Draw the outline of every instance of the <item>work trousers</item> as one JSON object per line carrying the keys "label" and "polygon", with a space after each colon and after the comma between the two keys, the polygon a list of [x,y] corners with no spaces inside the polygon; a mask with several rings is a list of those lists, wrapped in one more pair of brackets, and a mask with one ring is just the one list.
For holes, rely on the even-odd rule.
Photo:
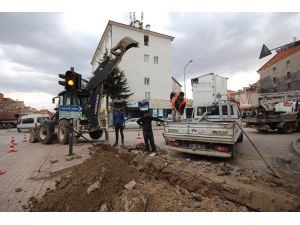
{"label": "work trousers", "polygon": [[116,140],[115,144],[118,144],[119,136],[119,130],[120,132],[122,144],[124,144],[124,139],[123,128],[124,128],[122,124],[116,124],[115,127],[115,132]]}
{"label": "work trousers", "polygon": [[145,143],[146,151],[150,151],[149,144],[150,141],[151,148],[153,152],[156,151],[156,147],[154,142],[154,138],[152,130],[150,131],[143,131],[144,143]]}

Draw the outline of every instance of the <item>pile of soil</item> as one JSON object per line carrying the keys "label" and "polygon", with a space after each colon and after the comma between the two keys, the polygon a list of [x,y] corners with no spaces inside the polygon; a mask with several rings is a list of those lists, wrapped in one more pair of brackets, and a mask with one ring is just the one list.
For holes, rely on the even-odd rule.
{"label": "pile of soil", "polygon": [[108,145],[103,144],[98,146],[91,158],[87,160],[69,176],[57,181],[56,189],[48,191],[41,199],[30,203],[30,211],[247,211],[246,207],[224,199],[220,199],[217,195],[211,195],[189,190],[182,185],[176,184],[176,180],[170,180],[158,175],[157,171],[147,165],[147,162],[156,160],[157,156],[152,157],[147,154],[141,154],[137,155],[127,151],[126,149],[117,150]]}

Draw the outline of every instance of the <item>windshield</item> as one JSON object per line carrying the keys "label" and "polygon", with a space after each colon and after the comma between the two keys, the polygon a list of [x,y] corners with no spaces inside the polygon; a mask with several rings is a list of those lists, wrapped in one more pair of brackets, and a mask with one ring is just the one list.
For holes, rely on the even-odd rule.
{"label": "windshield", "polygon": [[49,120],[49,118],[47,117],[38,117],[37,120],[38,123],[41,123]]}

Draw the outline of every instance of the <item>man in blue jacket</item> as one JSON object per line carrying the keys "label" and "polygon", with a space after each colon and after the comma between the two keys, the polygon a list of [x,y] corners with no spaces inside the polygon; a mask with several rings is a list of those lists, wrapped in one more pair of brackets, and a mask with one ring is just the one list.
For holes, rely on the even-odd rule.
{"label": "man in blue jacket", "polygon": [[123,112],[122,113],[122,109],[118,108],[114,114],[114,125],[116,140],[114,145],[113,145],[114,147],[118,146],[119,132],[120,131],[121,138],[122,144],[123,146],[124,144],[124,136],[123,132],[125,120],[125,116]]}

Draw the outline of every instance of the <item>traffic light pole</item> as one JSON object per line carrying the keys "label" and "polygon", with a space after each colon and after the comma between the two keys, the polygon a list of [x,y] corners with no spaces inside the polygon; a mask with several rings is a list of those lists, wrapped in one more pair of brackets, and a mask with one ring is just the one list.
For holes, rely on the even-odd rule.
{"label": "traffic light pole", "polygon": [[[73,153],[73,129],[70,129],[69,132],[69,152],[68,157],[72,157]],[[69,127],[72,128],[73,128],[73,119],[70,119],[69,122]]]}
{"label": "traffic light pole", "polygon": [[[69,130],[69,148],[68,155],[66,159],[68,161],[73,160],[73,118],[71,118],[70,117],[68,126]],[[74,91],[71,91],[69,92],[70,96],[70,101],[71,105],[75,103],[74,102],[75,95]]]}

